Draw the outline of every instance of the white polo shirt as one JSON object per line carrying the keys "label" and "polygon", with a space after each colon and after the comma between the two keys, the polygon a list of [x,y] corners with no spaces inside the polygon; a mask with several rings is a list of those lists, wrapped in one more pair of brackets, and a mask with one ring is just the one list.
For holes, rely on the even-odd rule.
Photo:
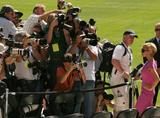
{"label": "white polo shirt", "polygon": [[33,34],[32,29],[34,26],[35,25],[38,23],[40,15],[33,14],[30,16],[29,17],[24,24],[23,30],[27,32],[28,34],[32,34],[32,32]]}
{"label": "white polo shirt", "polygon": [[[86,60],[87,64],[87,66],[82,69],[84,69],[85,77],[86,75],[86,80],[91,80],[95,81],[95,62],[96,61],[92,60],[91,59],[87,52],[85,50],[83,54],[83,59]],[[90,44],[88,47],[94,54],[98,56],[98,50],[96,46],[92,46]]]}
{"label": "white polo shirt", "polygon": [[2,33],[4,34],[4,37],[8,38],[9,34],[10,35],[16,36],[14,35],[16,34],[18,30],[13,23],[13,22],[3,17],[0,17],[0,27],[4,28],[3,29]]}

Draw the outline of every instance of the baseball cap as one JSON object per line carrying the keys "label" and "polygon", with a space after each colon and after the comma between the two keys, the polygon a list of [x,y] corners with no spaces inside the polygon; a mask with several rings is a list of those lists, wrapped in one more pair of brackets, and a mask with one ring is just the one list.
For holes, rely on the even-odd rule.
{"label": "baseball cap", "polygon": [[2,6],[0,13],[1,14],[7,13],[10,12],[14,12],[14,10],[12,6],[10,5],[6,5]]}
{"label": "baseball cap", "polygon": [[134,36],[136,38],[138,38],[138,36],[135,32],[134,30],[130,29],[126,30],[123,34],[123,35],[127,35]]}

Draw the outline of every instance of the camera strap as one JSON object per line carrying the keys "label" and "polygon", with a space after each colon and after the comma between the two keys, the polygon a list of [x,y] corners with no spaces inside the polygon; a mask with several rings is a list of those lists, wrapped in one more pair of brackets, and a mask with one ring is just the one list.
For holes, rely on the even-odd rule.
{"label": "camera strap", "polygon": [[81,62],[83,54],[84,54],[84,50],[79,48],[78,55],[77,62]]}

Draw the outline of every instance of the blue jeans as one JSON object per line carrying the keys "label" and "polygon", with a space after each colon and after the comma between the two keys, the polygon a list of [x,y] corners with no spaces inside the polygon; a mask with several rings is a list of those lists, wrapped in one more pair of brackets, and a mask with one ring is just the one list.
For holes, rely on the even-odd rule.
{"label": "blue jeans", "polygon": [[[95,92],[88,92],[84,93],[84,112],[85,118],[91,118],[91,117],[95,111]],[[85,84],[83,85],[83,89],[94,89],[95,85],[95,82],[91,80],[87,80]]]}
{"label": "blue jeans", "polygon": [[[79,93],[75,93],[75,104],[74,113],[81,113],[82,101],[83,103],[84,98],[83,93],[77,92]],[[82,86],[83,86],[81,82],[82,81],[75,81],[74,87],[73,90],[78,91],[82,90]]]}

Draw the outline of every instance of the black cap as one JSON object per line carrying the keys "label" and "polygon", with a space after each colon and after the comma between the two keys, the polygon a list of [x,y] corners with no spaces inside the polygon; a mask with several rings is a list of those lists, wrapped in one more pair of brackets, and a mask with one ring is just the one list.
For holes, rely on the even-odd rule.
{"label": "black cap", "polygon": [[137,38],[138,38],[138,36],[135,32],[134,30],[128,29],[130,30],[126,30],[123,34],[124,35],[128,35],[133,36]]}
{"label": "black cap", "polygon": [[17,10],[14,10],[15,13],[18,18],[21,18],[23,15],[23,13]]}
{"label": "black cap", "polygon": [[7,13],[10,12],[14,12],[14,10],[12,6],[10,5],[4,5],[6,6],[2,6],[0,13],[1,14]]}

